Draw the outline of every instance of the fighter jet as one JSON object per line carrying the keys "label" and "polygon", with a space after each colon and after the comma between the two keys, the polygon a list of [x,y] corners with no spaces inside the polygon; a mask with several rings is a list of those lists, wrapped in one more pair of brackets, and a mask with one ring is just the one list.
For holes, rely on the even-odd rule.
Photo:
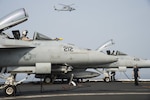
{"label": "fighter jet", "polygon": [[[23,79],[17,82],[15,77],[17,73],[39,74],[43,74],[62,73],[66,73],[70,72],[74,69],[78,68],[78,69],[82,68],[84,69],[90,67],[96,67],[102,64],[106,64],[110,63],[118,61],[116,60],[118,59],[114,56],[105,54],[101,52],[94,50],[87,49],[83,49],[71,44],[61,42],[59,38],[57,39],[53,39],[40,33],[36,32],[34,33],[33,38],[33,39],[29,41],[25,41],[20,39],[20,31],[18,30],[12,30],[13,36],[14,37],[11,37],[7,34],[4,31],[10,28],[27,20],[28,20],[28,16],[29,17],[24,8],[21,8],[9,14],[1,19],[0,20],[0,73],[0,77],[6,80],[4,84],[0,88],[1,89],[5,89],[5,94],[9,96],[15,95],[16,91],[16,86],[24,81],[26,78]],[[3,73],[7,72],[7,68],[11,69],[8,71],[12,74],[10,76],[6,77]]]}
{"label": "fighter jet", "polygon": [[[96,77],[101,75],[101,73],[97,72],[90,71],[86,71],[87,69],[88,68],[83,69],[85,68],[80,69],[82,68],[78,69],[80,68],[75,68],[70,72],[64,74],[64,73],[57,74],[59,73],[55,74],[56,73],[51,74],[53,73],[49,74],[35,74],[35,78],[40,78],[44,79],[44,82],[48,84],[51,83],[52,83],[57,79],[62,79],[62,81],[66,79],[67,79],[68,83],[70,79],[70,77],[73,73],[73,79],[77,81],[78,83],[79,81],[82,82],[84,78],[85,79]],[[97,47],[96,51],[101,52],[103,50],[104,50],[109,47],[115,44],[113,40],[114,39],[110,39],[110,40],[106,42],[98,48]]]}
{"label": "fighter jet", "polygon": [[[104,81],[109,82],[111,81],[111,73],[109,72],[115,72],[117,71],[124,72],[128,69],[126,68],[133,68],[135,65],[139,67],[137,68],[150,68],[150,60],[146,59],[137,58],[137,57],[130,56],[124,53],[117,50],[118,51],[112,50],[114,51],[108,50],[106,50],[106,51],[108,55],[112,55],[118,58],[119,59],[115,62],[108,64],[101,65],[97,68],[95,69],[102,74],[104,74]],[[102,68],[104,70],[99,70],[98,68]]]}
{"label": "fighter jet", "polygon": [[70,12],[76,9],[70,6],[74,5],[75,4],[68,5],[60,4],[58,4],[64,6],[61,8],[56,8],[54,5],[54,10],[59,11],[70,11]]}
{"label": "fighter jet", "polygon": [[[61,78],[60,76],[59,74],[56,75],[49,74],[41,75],[35,75],[36,78],[42,78],[40,77],[44,78],[44,82],[46,83],[50,83],[50,79],[52,83],[55,79],[56,78],[60,79],[62,78],[63,79],[68,79],[72,73],[73,75],[74,73],[74,79],[78,79],[77,80],[81,79],[85,79],[99,76],[100,75],[104,75],[104,81],[108,83],[108,82],[113,81],[112,78],[113,75],[112,72],[116,72],[117,71],[122,72],[126,72],[127,68],[133,68],[135,65],[139,67],[140,68],[150,68],[150,60],[138,58],[136,57],[130,56],[124,53],[117,50],[106,50],[106,49],[115,44],[113,40],[112,39],[106,42],[97,49],[95,49],[99,52],[106,52],[107,55],[111,55],[117,57],[118,60],[115,62],[107,64],[100,65],[93,69],[95,69],[98,73],[90,71],[91,72],[87,71],[89,72],[84,71],[87,70],[82,68],[78,69],[75,69],[71,72],[65,74],[61,74]],[[93,68],[94,67],[87,67],[89,68]],[[53,77],[55,76],[55,78]]]}

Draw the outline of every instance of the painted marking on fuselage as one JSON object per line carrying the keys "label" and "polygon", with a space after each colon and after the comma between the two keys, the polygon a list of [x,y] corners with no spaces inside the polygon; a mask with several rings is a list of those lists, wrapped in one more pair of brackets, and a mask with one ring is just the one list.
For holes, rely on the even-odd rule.
{"label": "painted marking on fuselage", "polygon": [[30,60],[32,57],[33,56],[29,53],[27,53],[24,57],[25,60]]}
{"label": "painted marking on fuselage", "polygon": [[73,52],[73,47],[69,46],[65,46],[63,47],[65,52]]}

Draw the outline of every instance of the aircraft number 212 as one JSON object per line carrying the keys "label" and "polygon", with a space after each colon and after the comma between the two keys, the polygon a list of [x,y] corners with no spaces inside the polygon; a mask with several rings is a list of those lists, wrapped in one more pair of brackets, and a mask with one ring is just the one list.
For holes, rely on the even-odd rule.
{"label": "aircraft number 212", "polygon": [[73,47],[69,46],[65,46],[63,47],[65,52],[73,52]]}

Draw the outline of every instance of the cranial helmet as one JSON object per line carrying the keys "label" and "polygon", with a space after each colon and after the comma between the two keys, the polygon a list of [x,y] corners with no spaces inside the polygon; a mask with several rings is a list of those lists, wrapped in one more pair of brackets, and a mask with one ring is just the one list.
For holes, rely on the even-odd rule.
{"label": "cranial helmet", "polygon": [[29,31],[25,30],[22,32],[22,35],[26,36],[28,32]]}

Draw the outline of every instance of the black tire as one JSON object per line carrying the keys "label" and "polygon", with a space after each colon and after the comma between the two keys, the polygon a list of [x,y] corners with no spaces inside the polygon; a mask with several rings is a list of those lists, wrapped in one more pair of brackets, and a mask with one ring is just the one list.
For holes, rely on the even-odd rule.
{"label": "black tire", "polygon": [[4,90],[4,92],[6,96],[15,96],[16,94],[16,86],[8,85],[10,86],[7,86]]}
{"label": "black tire", "polygon": [[110,82],[110,78],[109,77],[105,77],[104,80],[107,84],[108,83]]}
{"label": "black tire", "polygon": [[50,77],[46,77],[45,76],[44,81],[46,84],[50,84],[51,82],[51,78]]}

